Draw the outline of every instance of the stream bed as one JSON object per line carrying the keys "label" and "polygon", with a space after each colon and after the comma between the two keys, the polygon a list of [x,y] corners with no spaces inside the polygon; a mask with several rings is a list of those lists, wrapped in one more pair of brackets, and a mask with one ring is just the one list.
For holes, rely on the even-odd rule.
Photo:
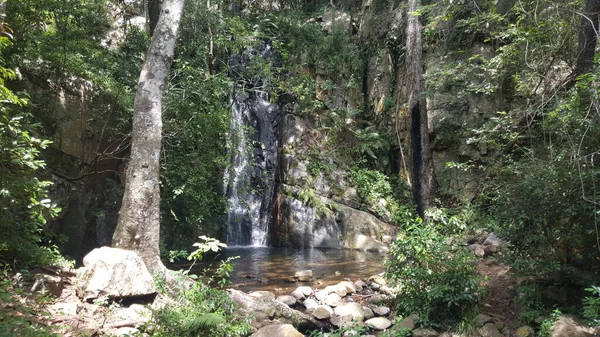
{"label": "stream bed", "polygon": [[[289,293],[299,286],[304,285],[320,288],[338,283],[346,279],[354,281],[358,279],[366,279],[375,274],[383,272],[384,253],[342,249],[291,249],[268,247],[229,247],[218,253],[207,253],[202,261],[193,266],[190,273],[201,275],[211,275],[223,259],[224,260],[230,257],[240,256],[233,261],[234,268],[231,278],[232,283],[229,287],[241,290],[246,292],[264,290],[275,292],[280,294]],[[312,282],[291,282],[296,271],[311,269],[314,277]],[[187,269],[191,266],[180,264],[171,267],[175,269]]]}

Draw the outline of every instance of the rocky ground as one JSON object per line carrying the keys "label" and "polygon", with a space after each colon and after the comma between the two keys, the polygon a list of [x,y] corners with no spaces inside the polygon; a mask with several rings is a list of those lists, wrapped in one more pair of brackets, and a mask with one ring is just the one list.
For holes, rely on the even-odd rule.
{"label": "rocky ground", "polygon": [[[146,275],[122,275],[122,271],[131,270],[144,271],[136,255],[105,247],[86,257],[86,267],[78,270],[40,269],[27,281],[20,275],[11,275],[14,287],[26,290],[21,293],[15,291],[17,301],[8,302],[0,300],[0,320],[8,315],[25,317],[38,324],[49,326],[62,336],[124,336],[138,333],[138,329],[151,321],[153,311],[168,301],[163,295],[156,296],[156,290]],[[248,293],[233,289],[228,290],[231,298],[238,303],[239,311],[245,315],[253,315],[253,337],[302,336],[312,330],[328,331],[342,327],[347,331],[344,335],[351,336],[352,331],[360,331],[362,336],[378,336],[391,329],[402,327],[411,331],[414,337],[467,337],[451,331],[436,331],[418,326],[418,317],[414,315],[405,318],[397,317],[393,310],[394,290],[380,274],[361,280],[349,280],[321,288],[302,285],[313,279],[311,270],[300,270],[293,277],[299,286],[288,294],[280,295],[267,291],[259,291]],[[484,276],[486,292],[479,310],[480,314],[473,319],[471,336],[492,337],[535,337],[534,329],[519,324],[519,307],[516,302],[518,282],[512,275],[509,267],[495,260],[494,255],[498,249],[480,238],[471,243],[469,249],[482,258],[477,264],[477,270]],[[553,328],[552,337],[587,337],[600,336],[599,332],[580,325],[571,317],[561,315]],[[131,288],[115,288],[116,280],[130,277],[141,281]],[[109,296],[123,298],[120,302],[108,301]],[[116,268],[119,272],[111,271],[111,264],[125,266]]]}

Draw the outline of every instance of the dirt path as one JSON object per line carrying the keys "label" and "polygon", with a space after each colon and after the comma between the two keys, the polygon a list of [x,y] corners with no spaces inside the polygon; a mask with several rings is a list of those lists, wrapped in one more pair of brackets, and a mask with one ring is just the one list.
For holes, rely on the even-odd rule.
{"label": "dirt path", "polygon": [[486,289],[480,309],[481,313],[485,314],[505,323],[508,328],[512,331],[519,327],[519,319],[520,305],[516,302],[517,294],[518,282],[512,275],[510,271],[510,267],[493,259],[485,259],[477,263],[476,268],[479,273],[484,277],[483,285]]}

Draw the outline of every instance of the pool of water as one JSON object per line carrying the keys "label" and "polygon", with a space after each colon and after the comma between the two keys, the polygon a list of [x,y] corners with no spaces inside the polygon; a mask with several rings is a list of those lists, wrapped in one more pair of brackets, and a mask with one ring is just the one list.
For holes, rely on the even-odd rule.
{"label": "pool of water", "polygon": [[[232,283],[230,287],[246,291],[266,290],[278,293],[288,293],[301,285],[307,285],[317,288],[322,288],[328,285],[335,284],[348,278],[353,281],[361,278],[365,279],[372,275],[380,273],[384,270],[382,263],[385,255],[384,253],[339,249],[308,249],[304,250],[267,247],[230,247],[216,254],[211,252],[205,256],[202,262],[198,263],[192,267],[191,273],[202,275],[210,275],[221,261],[231,257],[240,256],[233,261],[234,269],[231,279]],[[308,269],[313,271],[314,278],[313,282],[290,282],[296,271]],[[175,269],[188,269],[189,265],[171,266]]]}

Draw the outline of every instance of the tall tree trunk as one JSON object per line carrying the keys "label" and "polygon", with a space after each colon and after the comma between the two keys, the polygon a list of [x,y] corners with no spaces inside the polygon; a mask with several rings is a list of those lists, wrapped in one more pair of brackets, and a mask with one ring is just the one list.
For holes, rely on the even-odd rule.
{"label": "tall tree trunk", "polygon": [[406,77],[406,89],[408,97],[408,121],[407,126],[409,130],[409,151],[411,163],[412,190],[419,214],[424,217],[425,210],[433,206],[435,194],[435,181],[431,151],[429,142],[428,121],[426,105],[426,100],[422,97],[423,87],[422,77],[423,73],[421,32],[422,28],[416,12],[420,4],[420,0],[408,0],[406,55],[407,72]]}
{"label": "tall tree trunk", "polygon": [[581,24],[579,31],[579,35],[576,62],[574,70],[569,76],[565,86],[570,87],[575,83],[577,77],[583,74],[589,73],[592,69],[595,53],[595,49],[597,44],[599,29],[600,0],[585,0],[585,6],[584,13],[582,13]]}
{"label": "tall tree trunk", "polygon": [[185,0],[164,0],[161,12],[140,76],[134,106],[131,153],[126,174],[125,190],[116,230],[113,237],[113,246],[137,251],[151,272],[163,272],[165,268],[160,259],[159,247],[160,231],[160,216],[159,159],[162,137],[162,97],[174,54],[174,49]]}

